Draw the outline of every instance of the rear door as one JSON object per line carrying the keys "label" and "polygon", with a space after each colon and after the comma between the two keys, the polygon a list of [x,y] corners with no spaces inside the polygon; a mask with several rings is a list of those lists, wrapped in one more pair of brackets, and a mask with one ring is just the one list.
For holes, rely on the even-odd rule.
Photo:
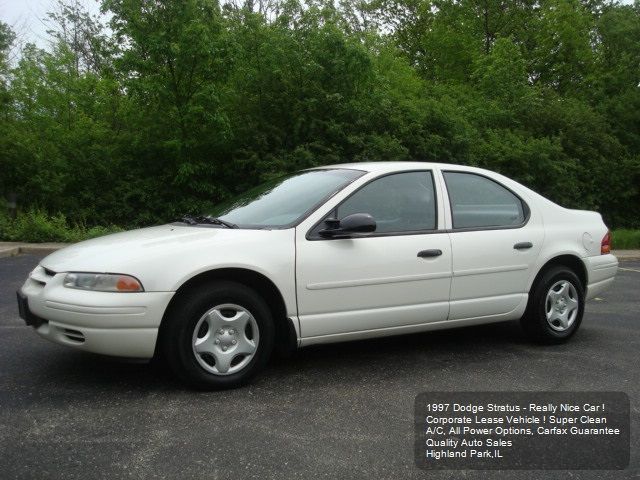
{"label": "rear door", "polygon": [[444,170],[442,173],[450,207],[449,215],[453,261],[449,319],[453,320],[491,316],[501,317],[516,316],[526,307],[527,296],[527,283],[533,271],[544,237],[544,231],[540,215],[531,209],[524,199],[498,180],[479,173],[464,171]]}
{"label": "rear door", "polygon": [[[296,273],[299,316],[303,340],[309,338],[413,326],[447,319],[451,276],[451,248],[448,233],[439,227],[441,206],[438,202],[433,172],[426,170],[388,174],[371,180],[335,206],[324,210],[311,226],[302,224],[296,232]],[[317,232],[326,227],[323,220],[331,217],[341,219],[352,213],[369,213],[377,222],[377,230],[371,234],[355,235],[350,238],[322,238]]]}

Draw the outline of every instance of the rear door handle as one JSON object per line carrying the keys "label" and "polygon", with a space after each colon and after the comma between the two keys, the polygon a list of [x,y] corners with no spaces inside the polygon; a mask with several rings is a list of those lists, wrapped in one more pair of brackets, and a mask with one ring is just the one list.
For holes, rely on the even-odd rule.
{"label": "rear door handle", "polygon": [[442,255],[442,250],[438,249],[428,249],[430,250],[425,250],[418,252],[417,256],[422,258],[426,258],[435,257]]}
{"label": "rear door handle", "polygon": [[533,247],[533,244],[530,242],[518,242],[520,243],[516,243],[513,248],[517,250],[522,250],[529,249]]}

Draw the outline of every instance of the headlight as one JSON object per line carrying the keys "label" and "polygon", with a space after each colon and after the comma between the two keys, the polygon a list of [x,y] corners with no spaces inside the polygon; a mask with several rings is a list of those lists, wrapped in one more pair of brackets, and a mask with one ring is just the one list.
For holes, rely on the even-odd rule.
{"label": "headlight", "polygon": [[70,288],[108,292],[142,292],[144,290],[141,284],[135,277],[119,274],[78,273],[68,273],[64,279],[64,286]]}

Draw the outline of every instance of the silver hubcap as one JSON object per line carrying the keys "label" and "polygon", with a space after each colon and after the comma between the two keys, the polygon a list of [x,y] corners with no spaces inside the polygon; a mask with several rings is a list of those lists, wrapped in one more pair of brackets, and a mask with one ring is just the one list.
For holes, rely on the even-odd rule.
{"label": "silver hubcap", "polygon": [[249,363],[256,353],[259,341],[259,330],[256,320],[250,312],[242,307],[234,304],[223,304],[214,307],[206,312],[197,323],[192,336],[192,345],[194,354],[198,362],[206,371],[218,375],[229,375],[240,371]]}
{"label": "silver hubcap", "polygon": [[564,331],[571,327],[577,317],[579,304],[579,299],[575,286],[568,281],[562,280],[555,283],[547,293],[545,305],[546,318],[549,325],[554,331]]}

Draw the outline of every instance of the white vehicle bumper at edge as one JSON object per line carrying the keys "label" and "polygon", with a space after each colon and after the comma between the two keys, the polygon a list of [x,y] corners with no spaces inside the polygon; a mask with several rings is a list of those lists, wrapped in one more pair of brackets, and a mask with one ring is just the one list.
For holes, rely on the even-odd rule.
{"label": "white vehicle bumper at edge", "polygon": [[20,291],[28,300],[28,307],[30,312],[46,322],[36,326],[36,332],[43,337],[57,343],[100,354],[138,358],[151,358],[154,353],[159,326],[163,315],[174,292],[151,292],[127,293],[95,292],[63,287],[64,272],[49,276],[40,265],[32,272]]}
{"label": "white vehicle bumper at edge", "polygon": [[587,300],[592,299],[612,284],[618,269],[618,259],[612,254],[603,255],[583,258],[587,269],[588,279],[588,283],[586,295]]}

